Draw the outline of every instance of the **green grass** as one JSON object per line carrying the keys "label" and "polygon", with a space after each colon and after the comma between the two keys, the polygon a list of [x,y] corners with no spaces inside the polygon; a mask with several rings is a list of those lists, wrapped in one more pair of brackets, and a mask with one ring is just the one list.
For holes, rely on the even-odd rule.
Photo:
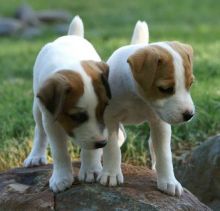
{"label": "green grass", "polygon": [[[209,136],[219,133],[220,129],[220,61],[219,57],[220,47],[220,21],[219,17],[220,5],[219,0],[204,0],[198,1],[188,0],[182,1],[168,0],[130,1],[124,0],[118,1],[96,0],[88,1],[84,0],[76,1],[62,0],[64,1],[52,0],[32,0],[27,1],[35,10],[48,9],[66,9],[74,15],[79,14],[83,19],[85,26],[86,37],[93,43],[97,50],[104,60],[108,58],[114,50],[121,46],[129,43],[134,25],[139,18],[148,22],[150,31],[150,41],[177,40],[191,44],[195,50],[194,71],[197,80],[192,89],[192,94],[197,110],[197,115],[191,122],[185,125],[177,126],[173,127],[173,147],[175,150],[185,146],[190,148],[205,140]],[[43,45],[57,37],[53,32],[49,26],[44,36],[28,40],[24,40],[18,37],[8,38],[0,38],[0,118],[1,122],[0,127],[0,170],[15,166],[21,165],[24,158],[30,150],[34,124],[32,116],[32,68],[37,54]],[[146,149],[147,145],[146,138],[149,132],[146,124],[139,126],[130,126],[126,128],[128,133],[128,139],[126,143],[122,148],[124,161],[131,162],[137,164],[145,164],[150,160]],[[8,16],[12,15],[20,2],[16,0],[1,0],[0,14]],[[69,147],[73,158],[78,157],[79,150]]]}

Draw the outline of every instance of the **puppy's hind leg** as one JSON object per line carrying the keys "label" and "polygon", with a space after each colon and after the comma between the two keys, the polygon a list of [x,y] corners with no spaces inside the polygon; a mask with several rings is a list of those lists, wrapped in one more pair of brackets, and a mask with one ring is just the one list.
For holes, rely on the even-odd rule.
{"label": "puppy's hind leg", "polygon": [[148,142],[149,146],[149,148],[151,157],[151,161],[152,167],[151,165],[152,170],[156,170],[156,157],[155,152],[153,146],[152,139],[150,135]]}
{"label": "puppy's hind leg", "polygon": [[81,165],[79,173],[79,179],[80,181],[91,182],[95,182],[96,178],[96,176],[98,176],[102,170],[101,158],[102,154],[102,149],[91,150],[81,149],[80,157],[81,159]]}
{"label": "puppy's hind leg", "polygon": [[43,165],[47,163],[46,153],[47,145],[47,139],[46,134],[43,127],[42,120],[42,115],[36,102],[37,101],[34,101],[33,108],[33,114],[36,125],[35,124],[34,140],[32,149],[28,157],[25,159],[24,164],[25,167],[29,167]]}

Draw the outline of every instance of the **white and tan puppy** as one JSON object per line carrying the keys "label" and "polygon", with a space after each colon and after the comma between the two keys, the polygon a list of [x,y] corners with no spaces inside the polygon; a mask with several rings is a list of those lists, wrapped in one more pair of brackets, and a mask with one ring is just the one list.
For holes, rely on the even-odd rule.
{"label": "white and tan puppy", "polygon": [[81,153],[81,167],[79,176],[80,180],[84,180],[90,182],[95,180],[94,173],[100,172],[102,168],[101,163],[101,148],[105,146],[106,142],[106,135],[104,135],[104,127],[103,116],[104,110],[111,96],[107,81],[108,71],[108,66],[102,62],[99,56],[92,45],[84,38],[84,29],[83,24],[80,18],[76,16],[70,25],[68,35],[59,38],[43,47],[37,57],[34,67],[34,73],[33,86],[34,92],[33,113],[36,124],[35,129],[34,141],[32,151],[24,162],[25,167],[37,166],[46,163],[46,154],[47,142],[48,140],[52,151],[53,162],[54,161],[53,173],[49,183],[51,189],[55,192],[61,191],[71,186],[73,179],[73,172],[70,158],[67,149],[67,140],[68,136],[73,136],[76,143],[82,148]]}
{"label": "white and tan puppy", "polygon": [[109,83],[111,88],[112,98],[105,111],[105,121],[109,134],[108,145],[104,148],[103,161],[103,170],[99,177],[101,184],[107,185],[108,184],[113,186],[123,182],[123,177],[121,169],[121,155],[119,142],[123,142],[123,137],[118,135],[119,123],[128,124],[138,124],[148,121],[150,128],[150,135],[149,142],[152,159],[152,166],[157,172],[157,184],[159,189],[169,194],[180,196],[183,190],[181,185],[176,179],[174,175],[170,143],[171,139],[171,125],[188,121],[193,117],[195,110],[189,91],[193,81],[192,62],[193,51],[191,46],[178,42],[161,42],[148,44],[148,29],[146,23],[138,22],[135,28],[132,40],[132,44],[120,48],[113,53],[106,63],[109,65]]}

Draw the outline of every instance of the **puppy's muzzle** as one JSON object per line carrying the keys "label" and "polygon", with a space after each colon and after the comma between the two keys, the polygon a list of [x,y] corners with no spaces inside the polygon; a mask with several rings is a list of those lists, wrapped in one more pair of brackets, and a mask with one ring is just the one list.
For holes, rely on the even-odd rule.
{"label": "puppy's muzzle", "polygon": [[102,148],[107,144],[107,141],[106,140],[103,140],[95,142],[94,147],[95,149]]}
{"label": "puppy's muzzle", "polygon": [[194,116],[194,112],[190,111],[187,111],[183,113],[183,119],[184,121],[188,121]]}

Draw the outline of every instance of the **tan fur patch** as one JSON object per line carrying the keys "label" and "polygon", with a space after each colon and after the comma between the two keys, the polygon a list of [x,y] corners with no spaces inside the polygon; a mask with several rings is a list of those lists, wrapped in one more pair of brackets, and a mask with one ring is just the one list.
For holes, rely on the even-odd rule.
{"label": "tan fur patch", "polygon": [[168,42],[168,43],[175,51],[179,53],[182,58],[183,62],[183,64],[185,72],[185,86],[188,91],[194,79],[192,68],[193,68],[193,62],[192,64],[193,56],[193,50],[191,46],[189,45],[178,42]]}
{"label": "tan fur patch", "polygon": [[134,77],[136,81],[141,88],[139,90],[141,94],[148,99],[152,100],[161,99],[166,97],[170,95],[170,94],[163,93],[157,88],[161,86],[164,88],[175,87],[175,85],[173,59],[169,52],[160,46],[153,45],[139,50],[132,55],[128,59],[128,64],[129,62]]}
{"label": "tan fur patch", "polygon": [[44,104],[49,111],[54,115],[55,119],[59,121],[59,122],[68,134],[70,134],[74,128],[80,125],[71,119],[69,112],[76,104],[81,96],[83,95],[84,91],[84,87],[83,82],[81,77],[78,73],[71,71],[63,70],[56,73],[51,77],[44,82],[37,95]]}
{"label": "tan fur patch", "polygon": [[87,74],[91,77],[94,89],[98,99],[98,104],[96,108],[96,116],[98,121],[102,123],[103,123],[103,117],[105,108],[109,100],[107,96],[105,88],[103,84],[101,76],[101,72],[104,72],[102,73],[106,74],[106,68],[108,68],[108,66],[103,64],[103,62],[86,61],[82,61],[81,64],[85,70]]}

